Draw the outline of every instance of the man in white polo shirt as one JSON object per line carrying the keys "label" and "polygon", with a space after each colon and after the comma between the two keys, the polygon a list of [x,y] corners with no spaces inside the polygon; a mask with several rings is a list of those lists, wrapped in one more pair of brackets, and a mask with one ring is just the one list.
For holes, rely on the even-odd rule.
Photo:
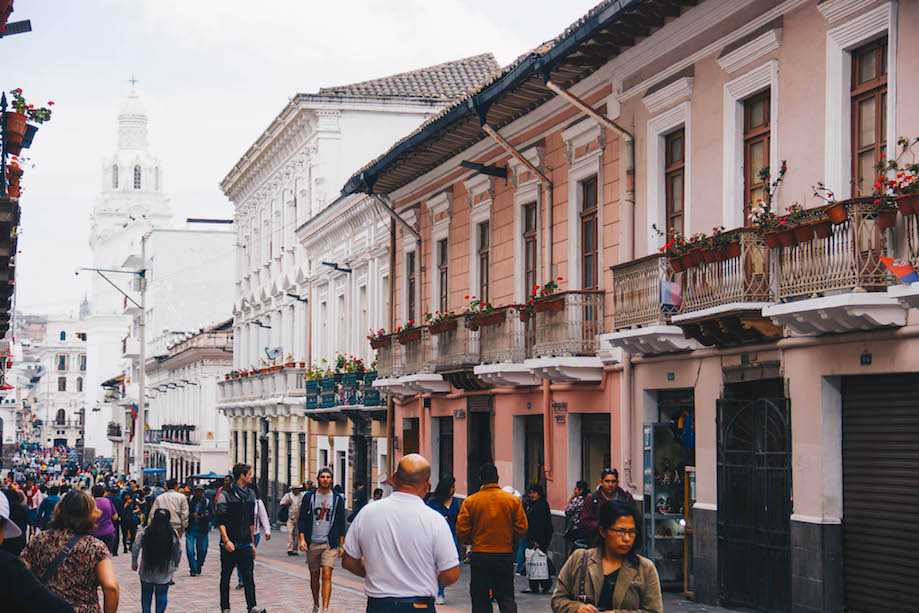
{"label": "man in white polo shirt", "polygon": [[364,591],[368,598],[367,613],[416,613],[435,610],[434,604],[439,585],[449,586],[459,579],[459,561],[456,546],[449,526],[442,515],[424,504],[423,497],[430,489],[430,463],[418,454],[409,454],[402,458],[391,480],[395,490],[392,495],[364,508],[355,518],[345,538],[342,567],[364,579]]}

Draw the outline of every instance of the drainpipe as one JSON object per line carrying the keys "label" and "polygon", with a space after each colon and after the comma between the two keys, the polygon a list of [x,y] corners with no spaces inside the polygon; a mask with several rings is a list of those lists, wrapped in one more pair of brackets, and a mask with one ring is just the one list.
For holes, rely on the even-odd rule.
{"label": "drainpipe", "polygon": [[[555,84],[549,77],[549,70],[544,68],[543,75],[545,86],[572,105],[595,120],[601,125],[611,130],[624,140],[626,148],[625,206],[620,208],[621,214],[622,240],[621,261],[628,261],[634,259],[635,249],[635,225],[634,220],[635,198],[635,188],[634,184],[635,162],[634,136],[614,121],[598,112],[584,101],[569,91]],[[626,485],[636,492],[639,485],[634,481],[632,466],[635,419],[632,367],[631,355],[623,353],[622,383],[620,390],[620,407],[627,415],[626,435],[623,439],[623,445],[628,451],[628,456],[623,460]]]}
{"label": "drainpipe", "polygon": [[[389,286],[389,320],[388,324],[390,332],[395,329],[395,311],[394,306],[396,263],[396,222],[394,217],[391,221]],[[387,405],[387,460],[388,466],[386,467],[387,483],[389,483],[389,476],[393,474],[395,465],[394,455],[395,429],[395,398],[389,394]]]}
{"label": "drainpipe", "polygon": [[[553,276],[553,227],[554,223],[553,206],[554,194],[552,181],[528,160],[493,128],[486,123],[485,116],[486,111],[476,107],[482,129],[498,143],[505,150],[539,178],[545,191],[547,212],[546,243],[544,270]],[[552,432],[551,398],[550,383],[549,379],[544,379],[541,385],[543,393],[544,423],[544,438],[545,460],[544,471],[547,481],[553,481],[551,470],[553,459]]]}

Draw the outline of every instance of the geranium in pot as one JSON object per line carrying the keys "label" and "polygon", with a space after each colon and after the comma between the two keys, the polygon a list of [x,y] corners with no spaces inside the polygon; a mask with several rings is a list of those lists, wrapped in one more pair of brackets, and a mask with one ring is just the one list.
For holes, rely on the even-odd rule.
{"label": "geranium in pot", "polygon": [[409,320],[402,326],[396,328],[395,333],[400,344],[405,345],[418,341],[421,337],[421,329],[413,320]]}
{"label": "geranium in pot", "polygon": [[504,321],[506,313],[504,310],[496,310],[491,303],[478,299],[474,295],[465,310],[467,328],[473,331],[477,331],[482,326],[495,325]]}
{"label": "geranium in pot", "polygon": [[534,312],[560,312],[564,306],[564,300],[563,296],[554,296],[559,288],[558,282],[563,281],[562,277],[558,277],[556,280],[547,282],[540,286],[537,285],[531,293],[534,295]]}
{"label": "geranium in pot", "polygon": [[[882,179],[886,180],[886,193],[891,196],[902,214],[905,216],[919,214],[919,164],[912,149],[919,142],[919,138],[913,139],[901,137],[898,141],[900,151],[896,159],[878,163],[878,169],[882,176],[875,185],[876,191],[881,186],[877,185]],[[907,154],[911,155],[909,163],[904,162],[903,159]]]}
{"label": "geranium in pot", "polygon": [[534,307],[535,301],[531,298],[524,304],[519,304],[513,305],[514,310],[516,311],[521,322],[526,323],[532,318],[534,311]]}
{"label": "geranium in pot", "polygon": [[833,224],[840,224],[844,222],[848,219],[848,213],[845,206],[845,203],[837,201],[835,197],[834,192],[828,189],[823,182],[818,182],[817,186],[812,188],[814,196],[826,202],[825,212]]}
{"label": "geranium in pot", "polygon": [[657,234],[657,235],[666,239],[665,245],[659,249],[659,252],[669,259],[672,270],[676,273],[681,272],[694,265],[684,235],[679,231],[672,227],[667,233],[662,232],[656,225],[652,224],[652,228]]}
{"label": "geranium in pot", "polygon": [[814,228],[808,223],[806,223],[807,213],[803,206],[797,203],[793,203],[789,208],[786,218],[786,222],[793,232],[796,243],[806,242],[812,240],[814,235]]}
{"label": "geranium in pot", "polygon": [[27,123],[40,124],[50,120],[52,112],[50,108],[55,103],[48,101],[48,107],[36,107],[25,99],[21,88],[16,88],[11,92],[13,111],[5,112],[5,133],[8,153],[19,154],[23,145],[23,139],[27,130]]}
{"label": "geranium in pot", "polygon": [[377,349],[391,346],[391,335],[387,334],[384,328],[381,328],[376,331],[370,330],[367,338],[372,348]]}
{"label": "geranium in pot", "polygon": [[429,331],[432,335],[436,335],[456,330],[457,324],[456,315],[451,311],[444,312],[436,311],[434,313],[426,312],[424,315]]}

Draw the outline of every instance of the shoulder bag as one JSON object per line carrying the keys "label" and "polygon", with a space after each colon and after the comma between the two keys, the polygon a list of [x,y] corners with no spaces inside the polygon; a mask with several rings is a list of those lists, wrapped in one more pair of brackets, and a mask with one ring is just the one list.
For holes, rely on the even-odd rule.
{"label": "shoulder bag", "polygon": [[578,596],[577,600],[582,603],[588,603],[586,592],[587,564],[589,549],[583,549],[582,554],[579,577],[579,581]]}
{"label": "shoulder bag", "polygon": [[40,579],[42,583],[47,585],[50,580],[53,579],[60,565],[69,555],[78,542],[87,535],[76,535],[71,538],[57,554]]}

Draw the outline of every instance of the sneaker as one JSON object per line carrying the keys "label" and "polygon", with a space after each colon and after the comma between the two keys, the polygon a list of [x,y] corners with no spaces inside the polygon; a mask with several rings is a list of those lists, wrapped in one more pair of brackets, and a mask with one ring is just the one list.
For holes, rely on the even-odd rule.
{"label": "sneaker", "polygon": [[294,551],[288,551],[287,554],[289,556],[294,556],[298,555],[298,553]]}
{"label": "sneaker", "polygon": [[314,605],[313,610],[312,608],[312,613],[320,613],[320,609],[318,605]]}
{"label": "sneaker", "polygon": [[244,584],[240,583],[234,588],[237,590],[243,590],[244,588]]}
{"label": "sneaker", "polygon": [[435,600],[435,604],[437,605],[441,605],[445,604],[445,600],[444,596],[437,596]]}
{"label": "sneaker", "polygon": [[249,613],[266,613],[266,610],[263,608],[258,608],[257,606],[253,606],[250,610],[249,608]]}

